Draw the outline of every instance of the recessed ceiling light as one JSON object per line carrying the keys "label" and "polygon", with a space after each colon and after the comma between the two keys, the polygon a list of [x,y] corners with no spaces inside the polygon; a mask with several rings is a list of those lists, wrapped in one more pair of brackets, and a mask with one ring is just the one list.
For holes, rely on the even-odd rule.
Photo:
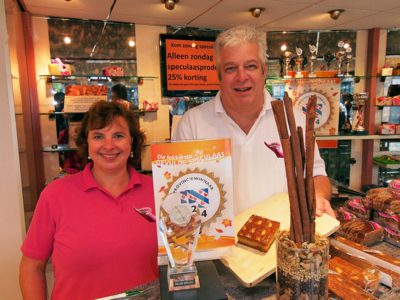
{"label": "recessed ceiling light", "polygon": [[129,47],[134,47],[135,45],[135,41],[133,40],[129,40],[128,43]]}
{"label": "recessed ceiling light", "polygon": [[336,9],[332,10],[328,12],[330,15],[330,16],[333,20],[337,20],[341,14],[346,10],[343,9]]}
{"label": "recessed ceiling light", "polygon": [[165,4],[165,8],[169,10],[173,10],[175,8],[175,4],[176,4],[180,1],[178,0],[161,0],[162,3]]}
{"label": "recessed ceiling light", "polygon": [[265,9],[266,8],[260,7],[256,7],[254,8],[250,8],[249,10],[251,13],[253,17],[258,18]]}
{"label": "recessed ceiling light", "polygon": [[64,43],[66,44],[70,44],[71,42],[71,38],[69,36],[65,36],[67,37],[64,37]]}

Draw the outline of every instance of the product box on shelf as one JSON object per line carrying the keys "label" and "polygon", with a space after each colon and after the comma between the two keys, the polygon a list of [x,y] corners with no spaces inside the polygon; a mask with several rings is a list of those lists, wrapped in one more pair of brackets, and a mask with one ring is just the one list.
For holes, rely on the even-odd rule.
{"label": "product box on shelf", "polygon": [[378,134],[385,135],[397,134],[396,133],[396,125],[394,124],[380,124],[378,128]]}
{"label": "product box on shelf", "polygon": [[392,105],[397,106],[399,106],[400,104],[400,95],[398,95],[393,97],[392,98]]}
{"label": "product box on shelf", "polygon": [[49,71],[50,75],[59,75],[68,76],[72,74],[71,69],[71,65],[67,64],[64,64],[58,57],[52,59],[50,64],[49,65]]}
{"label": "product box on shelf", "polygon": [[71,65],[67,64],[64,64],[60,66],[59,64],[55,64],[51,63],[50,65],[49,63],[49,71],[50,75],[56,75],[69,76],[72,74],[71,69]]}
{"label": "product box on shelf", "polygon": [[158,109],[158,103],[155,101],[150,101],[144,100],[143,103],[143,110],[148,111],[157,111]]}
{"label": "product box on shelf", "polygon": [[392,97],[386,96],[381,96],[377,98],[376,105],[381,106],[385,106],[392,105]]}
{"label": "product box on shelf", "polygon": [[103,69],[103,75],[106,76],[124,76],[124,71],[122,67],[114,66],[110,66]]}

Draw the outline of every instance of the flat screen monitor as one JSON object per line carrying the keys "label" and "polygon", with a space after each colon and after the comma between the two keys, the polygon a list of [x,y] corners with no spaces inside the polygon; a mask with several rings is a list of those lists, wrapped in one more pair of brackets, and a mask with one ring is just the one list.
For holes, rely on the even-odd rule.
{"label": "flat screen monitor", "polygon": [[192,37],[161,34],[160,39],[161,71],[162,91],[162,95],[166,97],[198,96],[201,97],[214,96],[219,89],[219,82],[215,62],[214,39],[207,37]]}

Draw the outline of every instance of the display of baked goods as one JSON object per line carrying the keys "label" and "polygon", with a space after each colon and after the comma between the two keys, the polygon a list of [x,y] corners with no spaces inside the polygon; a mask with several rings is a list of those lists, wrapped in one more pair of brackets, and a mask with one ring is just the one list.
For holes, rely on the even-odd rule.
{"label": "display of baked goods", "polygon": [[339,274],[344,275],[348,279],[363,289],[370,293],[374,293],[378,287],[380,282],[379,271],[375,269],[371,268],[365,269],[367,268],[362,268],[340,257],[336,256],[331,258],[329,262],[329,269]]}
{"label": "display of baked goods", "polygon": [[353,213],[349,211],[346,207],[339,207],[336,211],[337,221],[338,219],[341,223],[349,221],[357,218],[357,216]]}
{"label": "display of baked goods", "polygon": [[245,245],[263,252],[267,252],[270,247],[275,240],[279,232],[280,223],[257,215],[253,214],[241,228],[238,233],[238,242]]}
{"label": "display of baked goods", "polygon": [[79,96],[98,95],[107,95],[107,86],[105,85],[67,85],[65,89],[65,95],[68,96]]}
{"label": "display of baked goods", "polygon": [[373,215],[373,218],[376,222],[385,227],[387,227],[395,231],[400,231],[400,215],[398,214],[387,214],[382,212],[376,211],[375,211]]}
{"label": "display of baked goods", "polygon": [[383,241],[384,236],[383,233],[383,228],[376,222],[358,219],[355,219],[341,224],[341,228],[339,229],[338,234],[339,234],[350,240],[363,245],[371,245],[381,241]]}
{"label": "display of baked goods", "polygon": [[378,299],[371,294],[366,292],[360,287],[355,284],[346,278],[345,275],[342,275],[334,273],[330,273],[328,276],[328,286],[329,292],[333,293],[333,294],[341,299],[346,300],[351,300],[358,299],[356,300],[371,299]]}
{"label": "display of baked goods", "polygon": [[390,228],[384,227],[384,240],[389,243],[395,246],[400,247],[400,232],[398,231],[396,231]]}
{"label": "display of baked goods", "polygon": [[367,208],[371,208],[378,211],[390,214],[400,214],[400,198],[397,193],[390,188],[375,188],[377,189],[372,189],[366,194],[366,198],[363,202]]}
{"label": "display of baked goods", "polygon": [[352,213],[358,217],[364,219],[369,220],[371,216],[371,210],[365,207],[361,199],[362,198],[354,198],[347,201],[346,202],[346,208],[352,212],[350,213]]}

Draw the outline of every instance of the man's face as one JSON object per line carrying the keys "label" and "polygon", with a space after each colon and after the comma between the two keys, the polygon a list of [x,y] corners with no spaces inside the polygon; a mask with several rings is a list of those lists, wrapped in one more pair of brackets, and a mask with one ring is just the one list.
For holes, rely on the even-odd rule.
{"label": "man's face", "polygon": [[232,47],[228,47],[221,49],[220,56],[220,72],[221,96],[223,104],[228,107],[237,111],[245,109],[250,105],[262,106],[263,102],[263,92],[265,83],[266,69],[266,65],[262,66],[259,56],[259,49],[257,43],[248,43]]}

